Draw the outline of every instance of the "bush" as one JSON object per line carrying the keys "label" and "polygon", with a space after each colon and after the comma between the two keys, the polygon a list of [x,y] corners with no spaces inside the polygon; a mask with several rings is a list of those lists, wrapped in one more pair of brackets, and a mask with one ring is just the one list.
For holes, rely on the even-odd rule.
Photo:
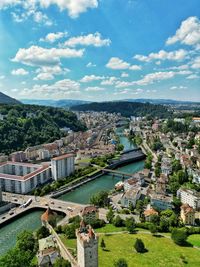
{"label": "bush", "polygon": [[114,267],[128,267],[128,265],[125,259],[121,258],[119,259],[118,260],[114,262]]}
{"label": "bush", "polygon": [[143,253],[146,252],[145,246],[142,240],[137,238],[134,245],[135,250],[139,253]]}
{"label": "bush", "polygon": [[171,237],[175,244],[176,243],[177,245],[184,246],[186,244],[187,236],[187,235],[186,231],[178,229],[176,229],[176,228],[172,230]]}
{"label": "bush", "polygon": [[121,227],[124,226],[124,221],[118,214],[113,220],[113,225],[117,227]]}

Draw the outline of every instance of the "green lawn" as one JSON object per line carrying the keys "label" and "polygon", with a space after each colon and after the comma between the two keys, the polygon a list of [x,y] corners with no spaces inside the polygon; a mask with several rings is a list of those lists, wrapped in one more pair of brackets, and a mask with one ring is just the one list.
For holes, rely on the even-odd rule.
{"label": "green lawn", "polygon": [[116,232],[127,231],[126,227],[115,227],[114,225],[110,224],[106,224],[104,227],[96,229],[95,230],[96,233],[105,233]]}
{"label": "green lawn", "polygon": [[61,234],[59,235],[62,241],[66,247],[72,249],[76,249],[76,239],[69,239],[63,234]]}
{"label": "green lawn", "polygon": [[[122,258],[126,258],[129,267],[177,267],[182,266],[195,267],[200,266],[200,251],[191,247],[182,247],[175,245],[171,239],[162,237],[155,237],[149,234],[142,234],[138,233],[133,235],[127,234],[120,234],[107,236],[103,236],[106,246],[106,252],[99,248],[99,267],[112,267],[115,259]],[[145,245],[149,252],[142,254],[136,253],[133,248],[133,245],[136,239],[137,238],[141,238],[145,244]],[[184,263],[182,257],[185,257],[185,259],[188,263]],[[100,244],[102,237],[101,235],[99,244]]]}
{"label": "green lawn", "polygon": [[200,247],[200,234],[192,234],[194,235],[190,235],[187,240],[188,242],[195,246]]}

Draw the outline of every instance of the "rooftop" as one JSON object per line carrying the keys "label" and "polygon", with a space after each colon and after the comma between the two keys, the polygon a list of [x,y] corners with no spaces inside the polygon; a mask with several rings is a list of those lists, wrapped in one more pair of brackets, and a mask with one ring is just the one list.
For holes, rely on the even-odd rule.
{"label": "rooftop", "polygon": [[52,159],[52,161],[56,161],[61,160],[66,158],[75,157],[75,155],[73,154],[66,154],[59,156]]}

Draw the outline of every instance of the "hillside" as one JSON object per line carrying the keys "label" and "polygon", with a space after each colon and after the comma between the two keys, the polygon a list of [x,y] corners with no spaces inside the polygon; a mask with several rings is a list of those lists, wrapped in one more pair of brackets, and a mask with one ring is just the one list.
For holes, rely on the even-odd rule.
{"label": "hillside", "polygon": [[74,106],[70,109],[77,111],[98,111],[96,112],[105,111],[111,113],[121,113],[121,115],[126,117],[135,116],[145,116],[149,115],[155,117],[163,118],[168,117],[172,114],[167,109],[167,108],[161,105],[156,105],[148,103],[144,103],[126,102],[119,101],[117,102],[113,102],[93,103]]}
{"label": "hillside", "polygon": [[0,93],[0,104],[19,104],[21,103],[17,100],[8,96],[5,94],[1,92]]}
{"label": "hillside", "polygon": [[26,105],[0,105],[0,114],[5,117],[0,121],[0,153],[5,153],[7,154],[14,151],[25,149],[29,146],[39,145],[39,144],[51,142],[64,136],[64,134],[59,128],[68,127],[75,131],[85,130],[85,126],[79,121],[74,113],[61,109],[57,108]]}
{"label": "hillside", "polygon": [[31,99],[22,99],[21,102],[25,104],[35,105],[48,106],[55,107],[59,107],[68,108],[72,106],[79,105],[83,104],[90,103],[89,101],[79,100],[68,99],[54,100],[49,100]]}

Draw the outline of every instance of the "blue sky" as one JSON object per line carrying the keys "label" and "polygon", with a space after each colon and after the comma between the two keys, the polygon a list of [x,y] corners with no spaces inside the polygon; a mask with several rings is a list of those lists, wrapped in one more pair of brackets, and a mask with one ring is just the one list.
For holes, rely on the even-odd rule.
{"label": "blue sky", "polygon": [[18,99],[80,99],[97,101],[134,98],[168,98],[184,100],[200,101],[200,0],[169,0],[165,1],[157,0],[28,0],[0,0],[0,91]]}

